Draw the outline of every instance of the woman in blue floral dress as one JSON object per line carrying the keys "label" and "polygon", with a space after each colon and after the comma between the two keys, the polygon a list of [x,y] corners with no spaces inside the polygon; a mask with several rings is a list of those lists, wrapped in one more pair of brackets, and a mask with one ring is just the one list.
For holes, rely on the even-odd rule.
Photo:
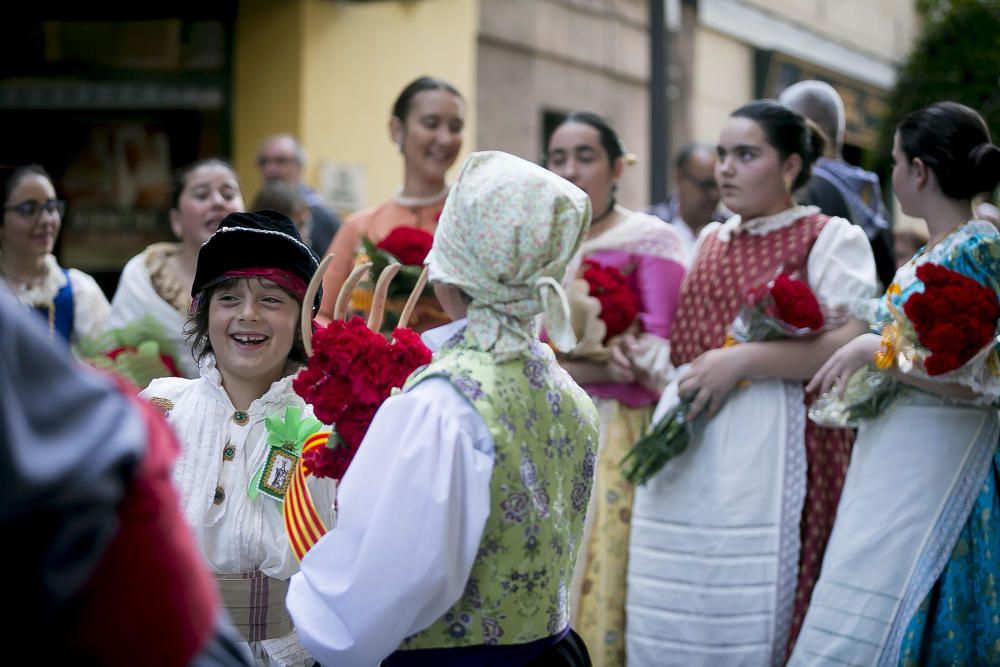
{"label": "woman in blue floral dress", "polygon": [[884,334],[901,314],[908,299],[928,289],[917,269],[931,263],[973,279],[987,293],[1000,294],[1000,234],[991,223],[970,218],[972,197],[995,189],[1000,179],[1000,148],[992,144],[985,121],[974,109],[946,101],[909,114],[898,126],[893,149],[893,187],[905,213],[926,219],[931,240],[897,272],[892,285],[867,316],[873,330],[839,349],[813,379],[811,388],[845,387],[854,372],[875,360],[885,373],[870,372],[869,380],[895,382],[894,397],[874,418],[862,420],[831,540],[800,638],[789,665],[1000,665],[1000,621],[996,586],[1000,568],[1000,537],[995,522],[1000,507],[997,403],[1000,396],[1000,369],[995,322],[992,340],[956,369],[929,375],[920,346],[906,345],[906,330],[895,340]]}

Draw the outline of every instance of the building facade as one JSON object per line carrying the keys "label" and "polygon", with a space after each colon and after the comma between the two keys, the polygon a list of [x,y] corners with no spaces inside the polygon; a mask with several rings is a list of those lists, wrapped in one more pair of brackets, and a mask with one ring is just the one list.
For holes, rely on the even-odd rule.
{"label": "building facade", "polygon": [[246,201],[251,201],[260,185],[255,154],[263,137],[287,131],[298,136],[308,152],[307,179],[343,213],[386,200],[400,184],[403,164],[388,129],[391,105],[404,84],[425,73],[447,79],[463,93],[468,108],[464,152],[500,148],[531,160],[541,159],[547,134],[569,110],[591,110],[606,117],[639,161],[623,175],[617,198],[629,208],[649,204],[652,121],[667,124],[671,151],[691,140],[713,142],[730,111],[751,98],[777,96],[784,87],[802,78],[821,78],[833,84],[844,97],[848,118],[846,158],[856,162],[874,146],[874,132],[900,62],[920,28],[911,0],[664,0],[666,13],[668,117],[650,121],[650,0],[227,0],[211,3],[177,0],[169,6],[85,6],[70,1],[44,3],[10,23],[0,62],[0,163],[41,162],[53,173],[58,193],[70,201],[59,251],[62,262],[108,277],[107,290],[125,261],[148,243],[170,237],[167,215],[172,170],[204,156],[231,158],[241,177]]}

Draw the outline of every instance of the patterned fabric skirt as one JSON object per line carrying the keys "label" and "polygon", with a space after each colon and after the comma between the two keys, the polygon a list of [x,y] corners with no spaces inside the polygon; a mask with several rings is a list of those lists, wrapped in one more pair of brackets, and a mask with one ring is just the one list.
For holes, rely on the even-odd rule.
{"label": "patterned fabric skirt", "polygon": [[1000,580],[1000,498],[1000,453],[994,455],[993,463],[970,515],[959,537],[950,559],[934,587],[923,602],[907,628],[900,651],[899,665],[906,667],[947,665],[964,667],[1000,665]]}
{"label": "patterned fabric skirt", "polygon": [[633,496],[633,487],[624,479],[620,466],[621,460],[648,427],[654,406],[630,408],[613,399],[594,399],[602,422],[596,473],[581,550],[578,557],[571,600],[573,614],[571,625],[585,641],[594,667],[625,667],[625,606],[629,535]]}

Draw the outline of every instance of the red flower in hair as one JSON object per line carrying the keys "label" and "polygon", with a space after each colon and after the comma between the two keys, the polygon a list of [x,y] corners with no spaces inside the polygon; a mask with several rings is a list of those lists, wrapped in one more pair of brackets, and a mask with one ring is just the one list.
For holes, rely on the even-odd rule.
{"label": "red flower in hair", "polygon": [[404,265],[422,265],[433,244],[433,235],[428,232],[418,228],[407,226],[400,226],[393,229],[376,247],[392,255]]}
{"label": "red flower in hair", "polygon": [[911,294],[902,308],[917,334],[919,342],[932,353],[923,361],[928,375],[939,375],[959,368],[993,341],[1000,312],[1000,305],[993,290],[962,274],[936,264],[923,264],[917,268],[916,275],[924,284],[924,292]]}

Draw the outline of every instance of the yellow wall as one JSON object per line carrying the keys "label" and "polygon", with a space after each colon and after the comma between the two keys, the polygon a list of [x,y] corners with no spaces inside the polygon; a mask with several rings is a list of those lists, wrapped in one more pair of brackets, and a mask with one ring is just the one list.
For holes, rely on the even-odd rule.
{"label": "yellow wall", "polygon": [[752,48],[742,43],[699,26],[695,31],[695,45],[693,83],[693,132],[695,140],[711,143],[717,142],[723,125],[731,112],[753,98],[753,87],[754,77]]}
{"label": "yellow wall", "polygon": [[[425,73],[453,83],[467,99],[467,119],[464,149],[452,173],[473,147],[476,119],[468,114],[475,109],[476,45],[478,29],[478,0],[404,0],[364,3],[332,2],[328,0],[242,0],[237,24],[236,47],[236,87],[234,101],[234,159],[243,179],[247,197],[252,197],[259,185],[254,158],[260,138],[283,130],[297,134],[309,153],[306,181],[316,185],[321,160],[362,164],[366,171],[368,205],[387,200],[402,180],[402,161],[387,129],[392,103],[407,82]],[[290,90],[296,102],[285,106],[280,97]],[[280,41],[287,45],[279,52],[275,44]]]}
{"label": "yellow wall", "polygon": [[300,134],[302,110],[305,101],[302,97],[302,43],[304,20],[304,6],[302,0],[275,1],[271,0],[241,0],[237,17],[234,45],[233,118],[233,161],[241,178],[245,201],[249,205],[260,185],[255,159],[260,141],[268,135],[285,132]]}

